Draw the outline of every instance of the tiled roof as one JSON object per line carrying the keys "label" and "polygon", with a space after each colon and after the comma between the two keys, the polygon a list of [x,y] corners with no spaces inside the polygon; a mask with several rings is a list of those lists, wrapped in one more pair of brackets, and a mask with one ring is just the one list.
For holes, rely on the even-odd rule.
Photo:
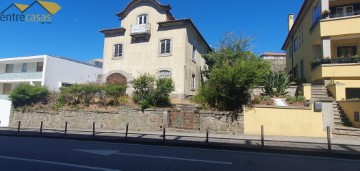
{"label": "tiled roof", "polygon": [[113,29],[108,29],[100,30],[101,33],[107,34],[116,33],[123,32],[127,29],[123,28],[111,28]]}

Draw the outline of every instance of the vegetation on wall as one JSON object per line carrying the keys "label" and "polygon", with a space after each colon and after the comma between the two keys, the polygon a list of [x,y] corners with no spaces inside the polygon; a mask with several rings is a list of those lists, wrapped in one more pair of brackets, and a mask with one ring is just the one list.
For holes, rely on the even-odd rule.
{"label": "vegetation on wall", "polygon": [[174,91],[175,87],[172,79],[155,79],[155,76],[145,73],[146,74],[142,74],[137,78],[132,81],[132,86],[134,90],[133,95],[133,99],[135,103],[140,104],[142,109],[144,110],[152,106],[157,107],[166,107],[171,105],[169,97],[170,97],[170,93]]}
{"label": "vegetation on wall", "polygon": [[21,84],[15,88],[10,94],[9,97],[13,104],[15,108],[21,107],[35,105],[33,104],[45,103],[47,102],[49,94],[49,90],[46,87],[29,85],[30,84]]}
{"label": "vegetation on wall", "polygon": [[204,58],[208,66],[208,70],[204,72],[207,79],[202,86],[194,98],[195,101],[203,104],[203,106],[220,110],[235,111],[235,113],[243,111],[242,110],[243,105],[249,104],[251,99],[250,90],[255,86],[261,84],[264,77],[269,71],[270,67],[269,63],[257,57],[251,50],[251,39],[246,37],[240,36],[231,33],[225,35],[223,39],[220,42],[219,48],[205,55]]}

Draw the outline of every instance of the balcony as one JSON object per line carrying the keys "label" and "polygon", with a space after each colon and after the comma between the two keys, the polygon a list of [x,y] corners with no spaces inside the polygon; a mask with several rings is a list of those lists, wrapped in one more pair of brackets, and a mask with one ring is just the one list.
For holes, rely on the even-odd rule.
{"label": "balcony", "polygon": [[151,24],[147,23],[148,24],[142,24],[132,25],[131,28],[131,36],[149,36],[151,33]]}
{"label": "balcony", "polygon": [[348,17],[353,16],[360,15],[360,10],[356,11],[349,12],[337,13],[333,13],[329,15],[329,18],[333,18]]}
{"label": "balcony", "polygon": [[27,80],[41,80],[42,78],[42,72],[26,72],[24,73],[4,73],[0,74],[0,81],[4,81]]}
{"label": "balcony", "polygon": [[351,58],[340,58],[324,59],[314,61],[311,65],[311,68],[314,69],[323,64],[344,64],[359,63],[360,65],[360,57],[355,57]]}

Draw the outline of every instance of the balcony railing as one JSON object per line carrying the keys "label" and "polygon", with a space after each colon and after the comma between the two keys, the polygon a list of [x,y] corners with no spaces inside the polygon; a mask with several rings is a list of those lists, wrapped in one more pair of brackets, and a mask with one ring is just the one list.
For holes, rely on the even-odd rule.
{"label": "balcony railing", "polygon": [[340,58],[325,59],[317,60],[311,63],[312,70],[313,69],[314,69],[319,66],[323,64],[343,64],[356,63],[360,63],[360,57],[344,58],[342,58],[338,57]]}
{"label": "balcony railing", "polygon": [[149,35],[151,30],[151,26],[148,22],[148,24],[142,24],[132,25],[131,28],[131,34],[132,36],[137,35]]}
{"label": "balcony railing", "polygon": [[9,81],[16,80],[27,80],[42,79],[42,72],[26,72],[22,73],[4,73],[0,74],[0,80],[5,80]]}
{"label": "balcony railing", "polygon": [[360,10],[351,12],[337,13],[331,14],[330,13],[329,18],[335,18],[346,17],[351,16],[360,15]]}

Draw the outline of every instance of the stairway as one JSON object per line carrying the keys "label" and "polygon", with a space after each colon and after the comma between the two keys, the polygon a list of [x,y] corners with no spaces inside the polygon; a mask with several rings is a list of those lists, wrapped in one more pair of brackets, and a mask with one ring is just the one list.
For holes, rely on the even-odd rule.
{"label": "stairway", "polygon": [[312,89],[311,90],[313,99],[325,100],[329,100],[333,101],[334,121],[334,122],[335,129],[333,133],[335,136],[347,137],[352,136],[360,136],[360,129],[358,128],[351,128],[352,124],[351,123],[339,105],[339,104],[330,94],[325,86],[321,85],[312,85]]}

